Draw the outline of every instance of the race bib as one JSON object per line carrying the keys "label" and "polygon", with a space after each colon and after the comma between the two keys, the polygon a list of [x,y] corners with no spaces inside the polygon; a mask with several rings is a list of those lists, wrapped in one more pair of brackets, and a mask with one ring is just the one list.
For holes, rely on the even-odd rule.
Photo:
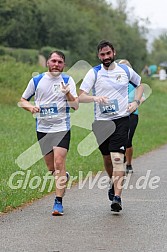
{"label": "race bib", "polygon": [[118,100],[116,99],[112,100],[108,100],[110,101],[106,104],[99,104],[100,110],[102,114],[107,115],[114,115],[118,113],[119,109],[118,104]]}
{"label": "race bib", "polygon": [[49,117],[50,118],[54,117],[58,115],[58,111],[56,103],[55,104],[41,105],[40,108],[40,117],[43,118]]}

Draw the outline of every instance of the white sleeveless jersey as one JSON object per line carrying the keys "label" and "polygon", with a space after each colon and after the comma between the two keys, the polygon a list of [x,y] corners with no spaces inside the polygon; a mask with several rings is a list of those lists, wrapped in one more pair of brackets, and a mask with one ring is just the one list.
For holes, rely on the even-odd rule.
{"label": "white sleeveless jersey", "polygon": [[[27,87],[22,96],[24,99],[29,100],[34,94],[34,99],[35,105],[40,107],[40,113],[37,113],[36,124],[36,130],[40,132],[48,133],[49,132],[51,133],[56,132],[65,131],[70,129],[70,108],[67,101],[66,96],[61,91],[61,82],[65,84],[62,75],[56,76],[58,77],[51,76],[46,73],[44,73],[42,77],[39,81],[37,87],[35,87],[33,77],[29,82]],[[69,76],[68,82],[70,89],[70,93],[75,97],[77,97],[76,86],[74,80]]]}
{"label": "white sleeveless jersey", "polygon": [[[108,99],[108,104],[103,104],[95,103],[94,106],[95,120],[111,120],[121,118],[129,115],[129,112],[127,111],[128,103],[128,89],[129,81],[133,82],[134,86],[139,86],[141,81],[141,77],[131,68],[122,64],[123,68],[121,65],[114,62],[115,66],[114,70],[106,70],[103,66],[103,64],[99,65],[97,73],[95,74],[96,67],[88,71],[86,75],[81,84],[80,89],[89,94],[92,89],[92,95],[97,96],[106,96]],[[123,69],[124,67],[128,69],[128,73]]]}

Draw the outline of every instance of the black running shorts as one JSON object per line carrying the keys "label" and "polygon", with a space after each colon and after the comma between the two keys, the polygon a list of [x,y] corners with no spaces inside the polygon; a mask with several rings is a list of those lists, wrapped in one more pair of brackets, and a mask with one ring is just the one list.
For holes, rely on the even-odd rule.
{"label": "black running shorts", "polygon": [[70,131],[63,131],[61,132],[49,133],[37,132],[37,138],[39,142],[40,147],[43,155],[46,155],[53,151],[53,147],[61,147],[66,149],[69,150],[70,140]]}
{"label": "black running shorts", "polygon": [[96,119],[92,125],[92,129],[96,137],[97,142],[99,146],[100,152],[101,150],[102,155],[109,155],[111,151],[112,152],[117,152],[125,154],[128,139],[129,127],[129,117],[125,117],[117,119],[108,121],[102,121],[104,120],[97,121]]}

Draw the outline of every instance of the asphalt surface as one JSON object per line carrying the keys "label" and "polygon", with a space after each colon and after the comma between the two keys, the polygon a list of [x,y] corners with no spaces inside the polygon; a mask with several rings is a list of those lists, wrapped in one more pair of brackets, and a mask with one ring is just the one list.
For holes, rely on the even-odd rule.
{"label": "asphalt surface", "polygon": [[[159,149],[151,152],[138,158],[133,161],[134,172],[129,181],[127,189],[124,189],[122,196],[123,204],[123,210],[119,214],[115,214],[110,211],[110,202],[107,197],[107,188],[103,189],[99,189],[98,181],[92,189],[89,189],[88,182],[81,190],[77,184],[67,191],[64,201],[64,216],[54,217],[51,214],[54,198],[54,194],[45,197],[33,203],[33,204],[4,215],[0,215],[0,252],[19,252],[23,251],[30,252],[103,252],[101,251],[128,252],[167,252],[167,206],[166,202],[167,186],[167,164],[166,160],[167,152],[167,144]],[[106,175],[104,172],[101,177]],[[158,187],[153,189],[151,186]],[[145,189],[141,189],[144,185]]]}

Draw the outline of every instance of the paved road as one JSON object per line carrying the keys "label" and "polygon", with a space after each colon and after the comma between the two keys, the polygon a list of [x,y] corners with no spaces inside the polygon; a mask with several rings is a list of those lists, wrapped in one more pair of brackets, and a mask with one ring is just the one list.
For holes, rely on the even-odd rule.
{"label": "paved road", "polygon": [[[19,209],[8,214],[0,216],[0,252],[20,252],[24,251],[29,252],[103,252],[113,252],[150,252],[154,251],[159,252],[167,252],[167,206],[166,202],[167,186],[167,164],[166,160],[167,152],[167,144],[160,149],[147,154],[134,160],[135,173],[131,176],[127,189],[123,191],[123,211],[119,214],[113,214],[110,210],[110,203],[107,197],[107,189],[98,189],[98,182],[92,190],[88,189],[88,183],[81,191],[77,185],[68,190],[64,200],[65,213],[63,217],[52,217],[51,213],[54,196],[53,194],[45,197],[22,209]],[[144,176],[147,177],[147,183],[144,184]],[[146,189],[136,189],[145,185]],[[151,185],[155,187],[159,186],[155,189],[150,189]]]}

